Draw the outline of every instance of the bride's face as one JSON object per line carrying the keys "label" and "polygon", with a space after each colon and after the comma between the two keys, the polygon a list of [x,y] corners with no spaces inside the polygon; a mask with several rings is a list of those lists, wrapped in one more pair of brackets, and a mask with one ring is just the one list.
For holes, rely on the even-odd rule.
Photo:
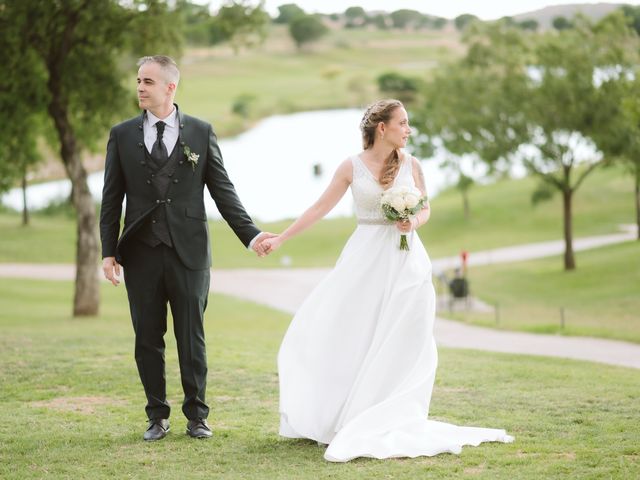
{"label": "bride's face", "polygon": [[391,117],[387,123],[381,125],[384,141],[388,142],[394,148],[404,148],[411,133],[411,128],[409,124],[408,115],[405,109],[401,107],[395,109]]}

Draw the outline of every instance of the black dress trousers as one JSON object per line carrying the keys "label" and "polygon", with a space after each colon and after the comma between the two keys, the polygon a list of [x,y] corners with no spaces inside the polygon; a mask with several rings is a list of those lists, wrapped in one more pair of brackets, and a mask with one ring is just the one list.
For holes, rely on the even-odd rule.
{"label": "black dress trousers", "polygon": [[168,418],[171,410],[166,398],[165,363],[165,348],[164,335],[167,330],[167,304],[171,307],[179,360],[181,380],[184,392],[183,413],[188,419],[207,418],[209,410],[205,400],[207,365],[203,319],[207,303],[210,278],[210,269],[190,270],[182,264],[174,249],[162,243],[153,247],[133,238],[127,246],[127,261],[124,273],[135,337],[135,359],[147,399],[146,412],[149,419]]}

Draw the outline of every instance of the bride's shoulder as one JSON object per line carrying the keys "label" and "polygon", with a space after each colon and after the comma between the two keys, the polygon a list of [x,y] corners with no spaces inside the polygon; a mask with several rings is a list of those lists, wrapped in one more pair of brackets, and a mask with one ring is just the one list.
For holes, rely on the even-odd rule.
{"label": "bride's shoulder", "polygon": [[352,181],[353,177],[354,162],[356,158],[356,155],[350,156],[343,160],[338,166],[336,170],[336,176],[341,177],[350,182]]}

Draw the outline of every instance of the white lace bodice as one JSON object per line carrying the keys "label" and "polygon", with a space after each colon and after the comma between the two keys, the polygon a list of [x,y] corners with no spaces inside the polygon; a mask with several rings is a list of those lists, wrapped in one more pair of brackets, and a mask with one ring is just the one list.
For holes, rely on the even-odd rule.
{"label": "white lace bodice", "polygon": [[[358,155],[351,157],[353,168],[353,180],[351,186],[356,216],[359,221],[382,222],[385,220],[380,204],[380,199],[384,190],[377,180]],[[412,166],[411,157],[405,153],[402,163],[394,181],[393,186],[416,186],[412,174]]]}

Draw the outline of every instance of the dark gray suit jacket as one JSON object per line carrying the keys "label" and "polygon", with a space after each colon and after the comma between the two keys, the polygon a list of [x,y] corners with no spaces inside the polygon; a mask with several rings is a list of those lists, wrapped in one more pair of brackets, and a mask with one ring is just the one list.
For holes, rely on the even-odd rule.
{"label": "dark gray suit jacket", "polygon": [[[210,124],[178,111],[180,131],[177,146],[180,156],[179,164],[174,173],[167,193],[161,199],[148,182],[153,172],[145,160],[145,150],[143,134],[144,114],[112,127],[107,149],[100,221],[100,229],[103,257],[114,256],[119,263],[126,264],[126,243],[157,208],[166,209],[166,216],[174,247],[183,264],[190,269],[205,269],[211,266],[211,255],[203,193],[206,185],[221,214],[245,246],[260,232],[244,209],[226,172],[215,134]],[[194,170],[185,153],[185,147],[200,156]],[[126,209],[124,227],[120,237],[120,223],[123,199],[126,195]]]}

